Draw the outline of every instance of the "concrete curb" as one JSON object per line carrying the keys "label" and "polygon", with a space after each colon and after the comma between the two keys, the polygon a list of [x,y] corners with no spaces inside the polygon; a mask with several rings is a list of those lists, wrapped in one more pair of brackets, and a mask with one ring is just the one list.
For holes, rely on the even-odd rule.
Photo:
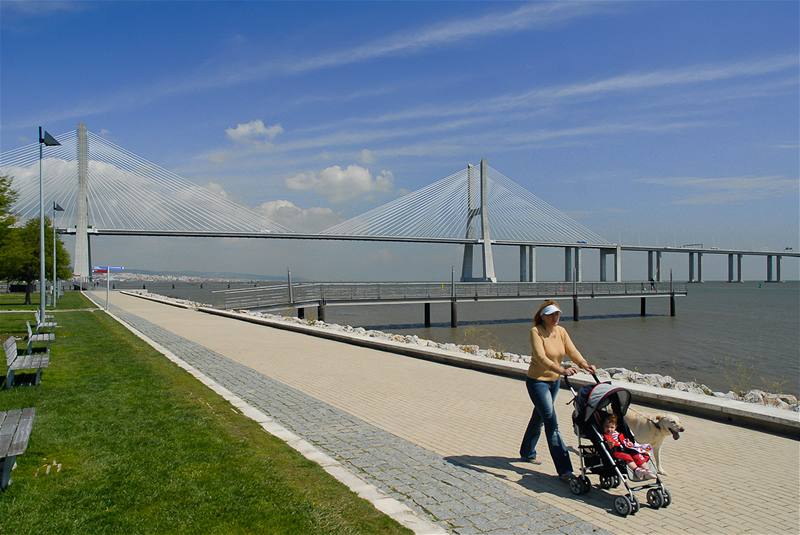
{"label": "concrete curb", "polygon": [[[104,311],[110,316],[134,334],[230,403],[244,415],[257,423],[267,432],[283,441],[306,458],[320,466],[328,473],[363,499],[367,500],[377,509],[407,528],[420,535],[438,535],[447,533],[444,529],[422,518],[408,506],[384,493],[372,484],[366,482],[351,472],[340,463],[323,452],[307,441],[282,426],[271,417],[246,402],[168,350],[109,311]],[[139,297],[164,304],[169,304],[181,308],[188,309],[192,307],[126,292],[122,292],[128,295]],[[84,294],[90,301],[95,302],[89,295]]]}
{"label": "concrete curb", "polygon": [[[699,416],[727,423],[776,433],[800,440],[800,414],[778,408],[646,385],[621,381],[611,381],[630,391],[636,403],[658,408]],[[248,314],[198,306],[197,311],[315,336],[354,345],[390,352],[441,363],[524,380],[527,375],[528,365],[492,359],[439,349],[419,347],[403,343],[373,338],[357,334],[334,331],[318,327],[278,321],[258,317]],[[580,373],[571,377],[570,381],[579,386],[594,383],[593,377]],[[153,297],[123,292],[129,295],[184,308],[192,308]]]}

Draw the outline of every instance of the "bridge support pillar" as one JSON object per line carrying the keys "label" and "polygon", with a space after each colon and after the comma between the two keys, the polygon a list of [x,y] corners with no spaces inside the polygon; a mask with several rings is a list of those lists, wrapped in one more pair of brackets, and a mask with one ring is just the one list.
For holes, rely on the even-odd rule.
{"label": "bridge support pillar", "polygon": [[662,252],[657,250],[656,255],[656,279],[654,279],[658,282],[661,282],[662,280],[661,266],[662,262]]}
{"label": "bridge support pillar", "polygon": [[582,282],[582,277],[581,254],[581,248],[577,247],[574,250],[574,254],[575,274],[576,282]]}
{"label": "bridge support pillar", "polygon": [[533,246],[528,246],[528,282],[536,282],[537,278],[536,263],[536,248]]}
{"label": "bridge support pillar", "polygon": [[565,282],[570,282],[574,279],[572,277],[573,271],[573,261],[572,257],[573,247],[564,247],[564,278]]}
{"label": "bridge support pillar", "polygon": [[519,278],[520,282],[526,282],[528,279],[528,264],[527,255],[529,247],[524,245],[519,245]]}
{"label": "bridge support pillar", "polygon": [[654,258],[654,251],[648,251],[647,256],[647,273],[648,281],[655,281]]}
{"label": "bridge support pillar", "polygon": [[773,261],[772,263],[773,256],[771,255],[767,255],[767,282],[772,282],[773,280]]}
{"label": "bridge support pillar", "polygon": [[781,270],[781,264],[782,256],[778,255],[776,257],[776,282],[784,282],[782,281]]}
{"label": "bridge support pillar", "polygon": [[703,280],[703,273],[702,269],[703,253],[698,251],[697,256],[697,282],[702,284]]}
{"label": "bridge support pillar", "polygon": [[734,281],[734,256],[732,253],[728,254],[728,282],[731,283]]}
{"label": "bridge support pillar", "polygon": [[742,281],[743,283],[742,265],[743,255],[741,254],[737,254],[737,282],[741,283]]}
{"label": "bridge support pillar", "polygon": [[695,280],[695,253],[690,251],[689,256],[689,282],[694,282]]}
{"label": "bridge support pillar", "polygon": [[428,329],[431,325],[431,304],[429,303],[424,303],[424,326]]}
{"label": "bridge support pillar", "polygon": [[607,251],[603,249],[600,249],[600,281],[603,282],[607,281]]}
{"label": "bridge support pillar", "polygon": [[481,205],[480,209],[483,253],[483,272],[484,280],[492,282],[497,282],[494,265],[489,221],[488,206],[488,163],[484,158],[480,162],[480,193]]}
{"label": "bridge support pillar", "polygon": [[646,298],[642,297],[641,299],[640,297],[640,316],[646,316]]}
{"label": "bridge support pillar", "polygon": [[617,246],[615,253],[615,271],[614,269],[615,282],[622,282],[622,251],[621,246]]}

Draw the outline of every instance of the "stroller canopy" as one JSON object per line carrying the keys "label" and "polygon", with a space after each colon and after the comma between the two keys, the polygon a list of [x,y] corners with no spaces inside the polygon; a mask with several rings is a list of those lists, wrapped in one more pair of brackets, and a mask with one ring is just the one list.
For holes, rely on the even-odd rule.
{"label": "stroller canopy", "polygon": [[576,400],[576,409],[586,423],[589,421],[597,410],[603,409],[610,404],[616,405],[616,408],[621,416],[625,416],[631,401],[631,396],[629,392],[623,388],[612,385],[608,383],[601,383],[594,385],[589,385],[582,387]]}

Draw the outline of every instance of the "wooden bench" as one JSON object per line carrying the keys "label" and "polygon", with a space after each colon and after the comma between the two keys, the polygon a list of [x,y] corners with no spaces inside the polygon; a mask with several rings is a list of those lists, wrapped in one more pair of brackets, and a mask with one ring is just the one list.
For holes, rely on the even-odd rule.
{"label": "wooden bench", "polygon": [[36,329],[37,333],[42,329],[49,329],[58,327],[57,322],[51,321],[51,317],[46,317],[46,321],[41,321],[40,315],[38,310],[34,312],[36,323]]}
{"label": "wooden bench", "polygon": [[6,357],[6,376],[4,388],[9,388],[13,387],[15,374],[19,370],[36,370],[36,374],[34,384],[38,385],[41,380],[42,369],[49,367],[49,352],[35,353],[31,353],[19,356],[15,338],[9,337],[3,344]]}
{"label": "wooden bench", "polygon": [[28,335],[26,340],[27,344],[27,353],[32,355],[33,351],[33,343],[45,343],[49,346],[50,343],[55,340],[55,333],[33,333],[30,322],[26,321],[27,331]]}
{"label": "wooden bench", "polygon": [[0,490],[4,490],[11,484],[11,472],[16,461],[16,457],[24,452],[27,447],[35,414],[35,408],[27,408],[0,412]]}

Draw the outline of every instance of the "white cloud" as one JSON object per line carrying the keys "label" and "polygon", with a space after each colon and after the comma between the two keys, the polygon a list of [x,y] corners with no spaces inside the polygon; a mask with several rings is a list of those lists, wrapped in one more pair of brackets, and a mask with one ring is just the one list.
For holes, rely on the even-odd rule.
{"label": "white cloud", "polygon": [[321,207],[302,208],[287,200],[274,200],[262,204],[257,208],[265,217],[298,232],[305,232],[314,233],[329,227],[342,221],[342,217],[329,208]]}
{"label": "white cloud", "polygon": [[303,191],[313,191],[333,202],[340,202],[376,192],[381,193],[392,191],[393,185],[393,174],[387,170],[382,170],[379,175],[374,177],[369,169],[353,164],[343,168],[337,165],[328,167],[317,173],[313,172],[300,173],[286,179],[285,184],[289,189]]}
{"label": "white cloud", "polygon": [[234,127],[225,129],[226,135],[233,141],[241,143],[266,143],[272,140],[284,131],[283,127],[279,124],[271,125],[265,125],[262,120],[254,120],[247,123],[239,123]]}
{"label": "white cloud", "polygon": [[360,151],[359,160],[360,162],[367,165],[371,164],[375,162],[375,156],[374,152],[367,149],[364,149]]}
{"label": "white cloud", "polygon": [[204,187],[215,194],[220,196],[226,199],[230,199],[229,195],[221,184],[214,182],[210,182]]}
{"label": "white cloud", "polygon": [[797,191],[800,184],[800,179],[773,175],[764,176],[716,177],[682,177],[644,178],[636,181],[643,183],[684,189],[685,196],[672,202],[673,204],[686,205],[729,204],[746,202],[755,200],[782,196]]}
{"label": "white cloud", "polygon": [[106,137],[111,133],[110,130],[103,128],[99,131],[99,135],[103,137]]}

